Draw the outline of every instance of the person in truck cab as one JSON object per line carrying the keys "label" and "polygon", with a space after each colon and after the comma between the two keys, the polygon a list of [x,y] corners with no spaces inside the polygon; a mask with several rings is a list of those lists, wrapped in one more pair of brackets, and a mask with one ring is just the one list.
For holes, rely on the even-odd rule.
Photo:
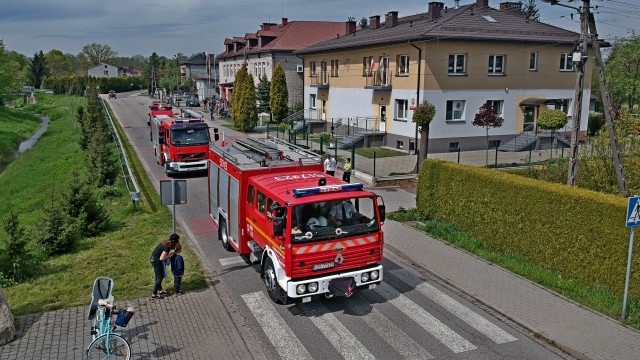
{"label": "person in truck cab", "polygon": [[343,200],[335,203],[331,208],[328,215],[330,221],[338,226],[345,225],[351,225],[355,223],[356,218],[360,216],[357,212],[353,203],[349,200]]}

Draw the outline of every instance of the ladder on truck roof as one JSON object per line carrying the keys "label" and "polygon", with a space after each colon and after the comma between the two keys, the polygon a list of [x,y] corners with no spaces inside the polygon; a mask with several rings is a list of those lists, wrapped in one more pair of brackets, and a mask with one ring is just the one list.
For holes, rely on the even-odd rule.
{"label": "ladder on truck roof", "polygon": [[321,163],[321,159],[320,155],[293,144],[287,142],[273,137],[259,138],[236,139],[234,143],[229,147],[221,148],[215,144],[211,144],[210,149],[235,165],[242,169],[252,169],[266,167],[271,167],[293,165],[296,161],[300,166],[309,165],[316,165]]}

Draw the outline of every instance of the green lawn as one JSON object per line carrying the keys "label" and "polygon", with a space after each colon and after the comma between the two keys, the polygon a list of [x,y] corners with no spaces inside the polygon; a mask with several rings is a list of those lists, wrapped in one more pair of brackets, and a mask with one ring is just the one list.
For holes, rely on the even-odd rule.
{"label": "green lawn", "polygon": [[[150,253],[159,242],[171,233],[171,214],[167,208],[158,204],[159,199],[142,166],[129,144],[124,143],[135,176],[141,188],[143,202],[134,209],[122,178],[116,183],[116,195],[105,202],[111,218],[110,229],[97,237],[82,239],[71,253],[46,259],[36,268],[35,275],[23,283],[2,289],[14,315],[31,313],[89,304],[93,280],[99,276],[107,276],[115,279],[114,295],[117,301],[149,296],[153,286],[153,271],[149,262]],[[36,106],[30,108],[49,115],[52,121],[47,131],[33,148],[18,159],[0,175],[0,198],[8,200],[0,202],[0,219],[4,220],[11,208],[19,215],[21,225],[30,233],[38,227],[43,208],[50,200],[54,193],[62,192],[71,181],[77,181],[71,175],[73,171],[84,167],[84,157],[77,143],[77,125],[73,120],[74,108],[85,102],[83,98],[71,98],[64,96],[40,95]],[[183,255],[187,266],[182,288],[188,291],[206,286],[205,277],[199,259],[183,242]],[[170,290],[172,282],[170,277],[164,286]]]}
{"label": "green lawn", "polygon": [[404,152],[386,148],[356,148],[355,150],[356,154],[363,156],[367,158],[373,158],[375,153],[376,158],[387,157],[404,156],[408,156],[407,152]]}
{"label": "green lawn", "polygon": [[13,153],[21,142],[29,138],[39,127],[41,122],[39,117],[30,112],[0,106],[0,157],[4,157]]}

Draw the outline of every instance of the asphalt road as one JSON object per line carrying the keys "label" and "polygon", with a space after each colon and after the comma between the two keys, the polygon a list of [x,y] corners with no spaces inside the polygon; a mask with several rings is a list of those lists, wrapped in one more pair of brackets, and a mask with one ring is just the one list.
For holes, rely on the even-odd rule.
{"label": "asphalt road", "polygon": [[[304,304],[276,305],[269,301],[258,273],[237,254],[225,251],[217,239],[217,230],[208,219],[207,190],[207,177],[186,177],[188,186],[188,203],[177,207],[178,220],[185,233],[194,240],[196,249],[211,270],[226,308],[236,322],[244,341],[256,357],[296,359],[403,359],[562,359],[568,357],[536,339],[532,334],[507,320],[499,318],[490,310],[423,271],[413,268],[407,260],[386,251],[384,260],[385,274],[383,285],[374,290],[361,291],[349,298],[324,299]],[[147,126],[149,98],[124,93],[108,101],[144,166],[147,174],[155,185],[156,197],[160,180],[167,179],[162,166],[156,164]],[[389,209],[394,197],[403,195],[389,192],[384,200]],[[241,135],[225,127],[226,138]],[[404,204],[400,198],[397,203]]]}

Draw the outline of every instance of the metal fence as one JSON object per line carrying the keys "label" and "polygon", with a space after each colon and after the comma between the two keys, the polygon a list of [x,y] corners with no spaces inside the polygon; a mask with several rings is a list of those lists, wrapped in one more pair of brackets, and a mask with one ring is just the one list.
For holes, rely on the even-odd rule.
{"label": "metal fence", "polygon": [[141,201],[141,197],[139,188],[132,173],[130,166],[115,125],[110,115],[109,110],[106,105],[103,98],[100,98],[101,103],[109,121],[119,158],[121,168],[127,189],[129,192],[134,208],[138,202]]}

